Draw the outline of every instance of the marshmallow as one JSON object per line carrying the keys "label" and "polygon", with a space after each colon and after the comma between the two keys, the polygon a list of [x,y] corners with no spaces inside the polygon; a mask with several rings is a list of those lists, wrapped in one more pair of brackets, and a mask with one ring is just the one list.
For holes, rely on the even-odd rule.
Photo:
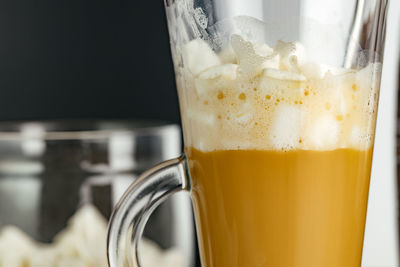
{"label": "marshmallow", "polygon": [[186,44],[183,49],[183,54],[184,66],[190,70],[193,75],[197,75],[203,71],[211,67],[220,65],[221,63],[219,58],[209,46],[206,42],[200,39],[195,39]]}
{"label": "marshmallow", "polygon": [[198,78],[203,79],[214,79],[220,77],[221,77],[227,80],[235,80],[237,75],[237,71],[238,65],[234,64],[224,64],[226,65],[222,65],[214,67],[213,67],[199,74]]}
{"label": "marshmallow", "polygon": [[300,139],[302,120],[302,113],[301,109],[293,106],[286,105],[282,105],[277,108],[274,114],[273,125],[272,123],[270,134],[270,139],[271,145],[274,149],[281,150],[291,150],[297,148]]}
{"label": "marshmallow", "polygon": [[337,120],[331,115],[322,115],[315,120],[304,133],[303,135],[310,147],[316,149],[316,150],[325,149],[329,150],[337,147],[338,141],[339,129],[339,125]]}
{"label": "marshmallow", "polygon": [[275,55],[272,55],[262,63],[261,68],[262,69],[270,68],[271,69],[279,69],[280,63],[280,56],[277,54],[273,54]]}
{"label": "marshmallow", "polygon": [[248,74],[252,74],[254,75],[258,73],[263,62],[268,59],[268,56],[264,56],[257,54],[251,42],[247,41],[240,35],[233,34],[231,37],[231,44],[234,51],[237,57],[238,63],[243,73]]}
{"label": "marshmallow", "polygon": [[269,68],[265,68],[264,70],[263,68],[262,74],[268,77],[280,80],[299,81],[305,81],[306,79],[304,75],[291,72],[287,71],[285,71]]}
{"label": "marshmallow", "polygon": [[286,43],[281,41],[278,41],[278,42],[274,49],[276,53],[280,54],[282,70],[297,71],[300,66],[304,64],[305,60],[305,50],[304,46],[297,42]]}
{"label": "marshmallow", "polygon": [[221,50],[218,54],[218,56],[221,62],[221,64],[236,64],[237,62],[236,56],[231,46],[232,45],[228,45],[228,46]]}
{"label": "marshmallow", "polygon": [[271,56],[274,52],[274,49],[267,45],[268,44],[264,44],[254,43],[253,46],[255,53],[263,57]]}

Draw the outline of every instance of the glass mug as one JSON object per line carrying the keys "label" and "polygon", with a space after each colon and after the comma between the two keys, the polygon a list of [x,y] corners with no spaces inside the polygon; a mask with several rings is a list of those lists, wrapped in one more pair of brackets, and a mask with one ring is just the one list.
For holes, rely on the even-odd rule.
{"label": "glass mug", "polygon": [[184,190],[190,193],[193,205],[202,266],[233,267],[317,267],[360,266],[365,223],[385,32],[385,25],[388,0],[246,0],[166,0],[165,4],[180,104],[186,153],[181,158],[165,162],[148,171],[129,188],[116,207],[109,225],[108,256],[110,266],[140,266],[138,245],[146,220],[157,205],[176,192]]}

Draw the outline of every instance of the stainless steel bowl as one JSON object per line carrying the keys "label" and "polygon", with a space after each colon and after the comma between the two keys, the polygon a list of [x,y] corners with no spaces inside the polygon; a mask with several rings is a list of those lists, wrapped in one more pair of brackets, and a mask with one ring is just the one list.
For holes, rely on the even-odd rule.
{"label": "stainless steel bowl", "polygon": [[[181,136],[179,126],[165,123],[141,121],[59,121],[55,122],[20,122],[0,123],[0,228],[9,225],[14,225],[38,242],[50,243],[56,235],[66,227],[68,221],[80,207],[89,203],[94,205],[107,219],[110,215],[111,210],[127,187],[143,171],[162,161],[178,156],[181,152]],[[154,241],[163,249],[177,247],[185,256],[185,261],[188,266],[193,265],[194,253],[194,230],[189,196],[180,194],[159,207],[152,216],[145,231],[145,237]]]}

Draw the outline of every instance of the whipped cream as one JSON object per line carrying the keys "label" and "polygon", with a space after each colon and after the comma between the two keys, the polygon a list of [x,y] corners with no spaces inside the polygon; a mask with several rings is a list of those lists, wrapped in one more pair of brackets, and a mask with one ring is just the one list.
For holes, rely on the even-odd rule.
{"label": "whipped cream", "polygon": [[[34,241],[30,237],[14,226],[8,226],[1,229],[0,234],[0,267],[94,267],[107,267],[106,243],[107,227],[107,222],[97,210],[96,208],[90,205],[84,205],[71,219],[67,228],[57,235],[53,244],[42,244]],[[174,267],[184,267],[183,257],[177,249],[162,250],[154,243],[146,239],[142,239],[141,244],[141,254],[144,266],[149,267],[167,266]]]}
{"label": "whipped cream", "polygon": [[372,63],[361,69],[343,69],[307,61],[306,50],[300,42],[286,42],[279,41],[272,47],[263,43],[252,42],[238,34],[232,34],[228,45],[216,54],[205,40],[195,39],[186,44],[182,50],[183,66],[177,73],[178,88],[183,112],[182,117],[186,145],[203,151],[248,149],[285,151],[298,149],[311,150],[331,150],[341,148],[367,149],[372,146],[375,124],[381,67],[381,63]]}

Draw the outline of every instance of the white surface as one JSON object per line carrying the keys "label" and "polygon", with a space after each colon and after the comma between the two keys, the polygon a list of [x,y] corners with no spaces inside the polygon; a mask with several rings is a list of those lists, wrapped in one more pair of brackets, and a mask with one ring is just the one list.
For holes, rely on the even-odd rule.
{"label": "white surface", "polygon": [[396,170],[395,151],[396,143],[395,138],[396,128],[395,124],[398,83],[397,79],[398,75],[399,54],[400,50],[399,44],[400,22],[399,18],[400,12],[400,1],[396,0],[392,0],[390,4],[388,22],[382,81],[379,105],[378,118],[370,192],[365,241],[364,243],[363,266],[367,267],[398,267],[397,221],[396,180]]}

